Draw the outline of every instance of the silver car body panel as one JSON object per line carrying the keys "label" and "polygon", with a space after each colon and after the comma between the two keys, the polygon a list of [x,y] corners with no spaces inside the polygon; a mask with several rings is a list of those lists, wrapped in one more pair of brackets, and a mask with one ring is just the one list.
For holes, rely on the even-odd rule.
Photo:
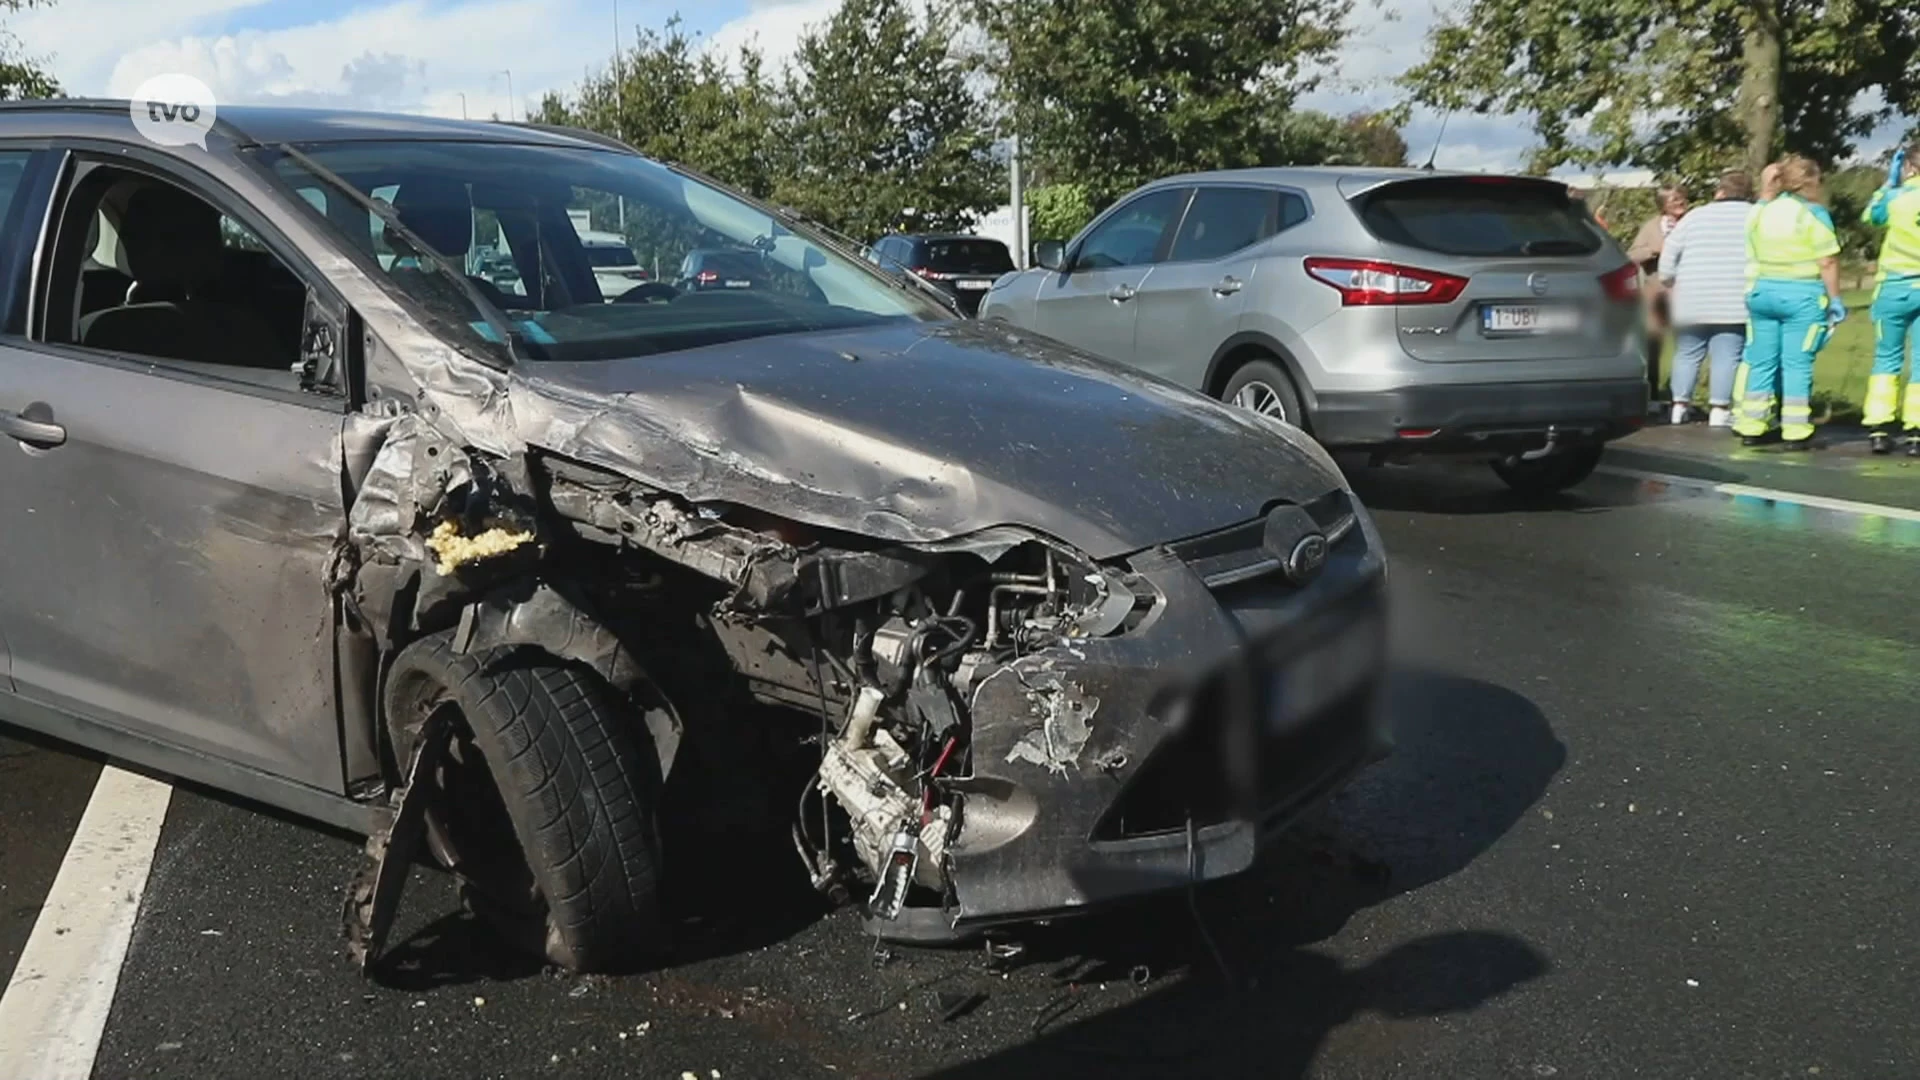
{"label": "silver car body panel", "polygon": [[[1001,278],[983,303],[979,316],[1035,331],[1217,396],[1245,346],[1277,356],[1296,380],[1310,411],[1321,396],[1498,385],[1608,383],[1645,378],[1638,310],[1629,304],[1601,304],[1600,276],[1627,263],[1625,256],[1609,237],[1593,255],[1474,260],[1386,244],[1365,227],[1348,201],[1385,185],[1445,175],[1416,170],[1317,168],[1253,169],[1172,177],[1142,187],[1099,216],[1066,245],[1069,258],[1095,229],[1138,197],[1168,188],[1222,185],[1276,189],[1300,194],[1311,206],[1309,218],[1226,258],[1202,262],[1160,262],[1128,268],[1123,275],[1138,293],[1127,305],[1102,302],[1116,271],[1061,273],[1039,267]],[[1379,260],[1471,278],[1466,291],[1451,304],[1427,306],[1343,306],[1338,291],[1306,273],[1305,260],[1313,256]],[[1481,305],[1495,301],[1579,303],[1599,311],[1578,334],[1493,338],[1480,332]],[[1238,290],[1224,297],[1211,289],[1231,277]],[[1545,277],[1548,292],[1542,297],[1528,281]],[[1048,303],[1054,297],[1075,297],[1074,304]]]}

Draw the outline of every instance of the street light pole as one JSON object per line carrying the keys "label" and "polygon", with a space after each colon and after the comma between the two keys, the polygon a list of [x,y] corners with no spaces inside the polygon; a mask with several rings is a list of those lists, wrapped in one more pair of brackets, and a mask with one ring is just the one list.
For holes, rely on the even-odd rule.
{"label": "street light pole", "polygon": [[512,74],[510,69],[501,69],[500,74],[504,74],[507,82],[509,112],[508,121],[513,122],[515,118],[514,107],[514,99],[512,79]]}
{"label": "street light pole", "polygon": [[467,97],[464,92],[455,92],[462,102],[462,116],[463,120],[469,119]]}
{"label": "street light pole", "polygon": [[1015,264],[1017,268],[1026,269],[1028,261],[1028,243],[1026,233],[1026,218],[1024,208],[1024,181],[1019,134],[1015,132],[1011,137],[1010,167],[1012,228]]}

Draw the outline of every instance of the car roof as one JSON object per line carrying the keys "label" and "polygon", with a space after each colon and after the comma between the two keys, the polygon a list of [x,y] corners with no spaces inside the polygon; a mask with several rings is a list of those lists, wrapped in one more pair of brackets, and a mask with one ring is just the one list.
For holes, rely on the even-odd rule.
{"label": "car roof", "polygon": [[1397,180],[1430,177],[1476,176],[1485,174],[1454,170],[1437,170],[1406,167],[1400,168],[1357,166],[1321,165],[1317,166],[1277,166],[1189,173],[1166,177],[1142,186],[1140,190],[1189,183],[1250,183],[1297,187],[1312,190],[1340,190],[1351,191]]}
{"label": "car roof", "polygon": [[[629,149],[615,140],[553,125],[468,120],[335,109],[235,105],[218,108],[215,127],[240,145],[288,143],[312,144],[357,141],[467,141],[580,148]],[[102,125],[134,133],[128,99],[56,99],[0,103],[0,123],[12,118],[65,116],[85,117],[89,126]]]}
{"label": "car roof", "polygon": [[977,240],[1001,243],[994,238],[965,233],[945,232],[947,233],[909,233],[891,234],[898,238],[914,241],[934,241]]}

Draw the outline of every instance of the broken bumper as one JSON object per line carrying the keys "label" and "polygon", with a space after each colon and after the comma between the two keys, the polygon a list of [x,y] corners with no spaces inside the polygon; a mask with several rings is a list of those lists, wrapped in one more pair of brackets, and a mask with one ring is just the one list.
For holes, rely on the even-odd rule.
{"label": "broken bumper", "polygon": [[[1129,562],[1164,600],[1150,621],[1124,635],[1036,653],[982,681],[973,692],[974,774],[949,786],[963,795],[961,827],[949,854],[956,909],[946,912],[956,929],[1073,913],[1093,905],[1236,874],[1252,866],[1260,843],[1386,751],[1387,737],[1378,707],[1384,664],[1384,560],[1373,524],[1355,502],[1353,527],[1332,545],[1323,571],[1307,585],[1296,584],[1279,572],[1225,582],[1179,545],[1149,550]],[[1056,725],[1063,699],[1086,723]]]}

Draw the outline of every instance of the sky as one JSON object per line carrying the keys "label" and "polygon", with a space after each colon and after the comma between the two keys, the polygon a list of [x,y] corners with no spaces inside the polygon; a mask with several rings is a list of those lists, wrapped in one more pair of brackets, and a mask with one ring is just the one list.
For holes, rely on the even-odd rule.
{"label": "sky", "polygon": [[[11,17],[11,26],[28,51],[44,59],[70,95],[126,97],[149,76],[180,71],[204,80],[221,103],[322,105],[455,116],[524,115],[547,90],[566,92],[609,61],[616,37],[631,45],[635,26],[660,27],[678,11],[688,29],[722,50],[755,41],[777,67],[806,27],[828,18],[840,0],[61,0]],[[1338,114],[1389,104],[1396,98],[1389,79],[1420,54],[1426,31],[1453,0],[1360,0],[1354,11],[1355,32],[1331,66],[1325,84],[1301,103]],[[1510,117],[1452,116],[1435,158],[1440,168],[1498,169],[1519,167],[1532,140],[1525,124]],[[1442,117],[1422,111],[1403,131],[1415,161],[1434,151]]]}

